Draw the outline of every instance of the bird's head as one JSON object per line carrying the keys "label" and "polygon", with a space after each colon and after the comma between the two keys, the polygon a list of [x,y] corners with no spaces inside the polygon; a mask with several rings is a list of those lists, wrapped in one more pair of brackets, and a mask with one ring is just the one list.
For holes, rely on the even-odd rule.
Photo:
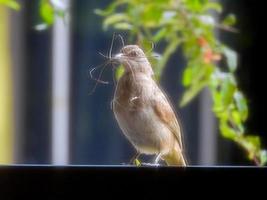
{"label": "bird's head", "polygon": [[141,48],[139,46],[135,45],[126,45],[119,51],[121,52],[117,54],[112,58],[116,61],[123,65],[127,73],[128,72],[133,73],[137,73],[139,72],[144,73],[150,76],[154,75],[153,74],[153,71],[149,62],[145,54]]}

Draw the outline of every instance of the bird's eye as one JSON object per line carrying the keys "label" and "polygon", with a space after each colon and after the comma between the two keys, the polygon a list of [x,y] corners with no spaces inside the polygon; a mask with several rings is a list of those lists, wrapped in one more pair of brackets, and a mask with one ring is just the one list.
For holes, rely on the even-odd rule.
{"label": "bird's eye", "polygon": [[137,52],[135,51],[131,51],[128,55],[131,57],[136,57],[137,56]]}

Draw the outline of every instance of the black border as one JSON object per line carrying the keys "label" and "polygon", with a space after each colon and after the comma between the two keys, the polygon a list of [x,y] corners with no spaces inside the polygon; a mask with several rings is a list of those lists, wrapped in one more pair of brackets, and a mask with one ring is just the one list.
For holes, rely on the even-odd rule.
{"label": "black border", "polygon": [[78,166],[72,165],[64,166],[42,165],[14,165],[10,166],[0,166],[0,193],[1,199],[11,199],[20,197],[24,197],[38,199],[42,197],[50,198],[55,197],[60,198],[72,196],[84,196],[85,199],[98,199],[92,198],[95,194],[97,198],[105,196],[109,199],[117,199],[121,197],[129,198],[142,199],[148,197],[144,199],[153,199],[162,195],[166,197],[176,195],[178,197],[183,194],[190,196],[194,195],[207,196],[213,195],[215,191],[220,192],[215,194],[215,199],[220,195],[228,194],[233,192],[239,195],[250,194],[257,195],[264,194],[261,188],[265,188],[264,180],[267,181],[267,167],[251,167],[203,167],[195,166],[183,168],[184,167],[143,167],[121,166]]}

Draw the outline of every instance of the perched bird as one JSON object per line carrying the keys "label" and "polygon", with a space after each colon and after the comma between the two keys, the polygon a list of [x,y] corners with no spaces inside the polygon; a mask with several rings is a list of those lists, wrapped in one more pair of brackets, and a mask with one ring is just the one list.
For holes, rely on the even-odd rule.
{"label": "perched bird", "polygon": [[153,70],[143,50],[136,45],[128,45],[123,47],[119,53],[113,57],[114,60],[123,65],[125,71],[121,78],[118,81],[113,100],[113,110],[116,119],[122,131],[135,148],[138,154],[156,155],[155,164],[157,164],[161,158],[169,165],[187,166],[185,160],[183,153],[183,148],[181,136],[180,127],[175,114],[166,96],[153,79]]}

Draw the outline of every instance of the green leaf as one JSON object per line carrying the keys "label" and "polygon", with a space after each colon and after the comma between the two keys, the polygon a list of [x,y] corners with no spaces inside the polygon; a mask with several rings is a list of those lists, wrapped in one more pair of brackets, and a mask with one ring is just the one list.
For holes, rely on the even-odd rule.
{"label": "green leaf", "polygon": [[40,9],[40,14],[45,23],[47,23],[49,25],[53,24],[54,20],[54,9],[51,4],[50,4],[48,0],[42,0],[40,6],[41,6]]}
{"label": "green leaf", "polygon": [[165,5],[173,1],[171,0],[152,0],[155,2],[160,5],[161,3],[161,5]]}
{"label": "green leaf", "polygon": [[244,135],[245,129],[244,125],[241,123],[242,124],[238,124],[237,127],[239,131],[238,132],[239,135]]}
{"label": "green leaf", "polygon": [[253,147],[256,151],[256,149],[260,149],[261,144],[259,136],[249,135],[248,134],[245,138],[246,142],[250,143]]}
{"label": "green leaf", "polygon": [[210,86],[213,91],[217,91],[217,90],[221,83],[221,79],[225,76],[221,74],[224,74],[217,69],[216,68],[211,76]]}
{"label": "green leaf", "polygon": [[182,82],[185,87],[189,86],[191,84],[193,76],[192,68],[191,67],[187,67],[184,71]]}
{"label": "green leaf", "polygon": [[120,22],[115,24],[114,25],[115,30],[116,29],[123,30],[131,30],[132,29],[132,25],[126,22]]}
{"label": "green leaf", "polygon": [[[221,98],[222,100],[221,93],[217,91],[213,91],[212,93],[213,99],[213,107],[212,109],[214,113],[215,111],[216,116],[222,118],[222,116],[221,115],[225,113],[225,111],[224,113],[225,109],[222,103]],[[226,116],[228,116],[228,114],[226,111]]]}
{"label": "green leaf", "polygon": [[[232,123],[238,131],[239,135],[243,135],[245,130],[245,128],[242,122],[242,119],[240,113],[236,110],[231,110],[231,112],[228,112],[228,114],[227,119],[228,117],[230,121],[231,120]],[[230,118],[229,116],[230,114]]]}
{"label": "green leaf", "polygon": [[227,121],[221,120],[220,123],[220,130],[223,136],[223,137],[233,140],[235,139],[237,135],[235,131],[235,130],[230,127],[229,126],[227,123]]}
{"label": "green leaf", "polygon": [[233,72],[236,70],[237,66],[238,61],[237,63],[238,58],[237,53],[231,49],[227,47],[224,47],[223,50],[224,54],[226,58],[227,64],[230,71]]}
{"label": "green leaf", "polygon": [[216,12],[220,13],[222,12],[222,8],[221,4],[220,4],[216,2],[208,2],[207,4],[203,6],[204,11],[213,10],[218,11]]}
{"label": "green leaf", "polygon": [[149,4],[147,5],[146,5],[141,15],[142,23],[144,26],[144,27],[148,28],[155,27],[159,26],[159,23],[161,19],[163,11],[160,7],[156,6],[156,4]]}
{"label": "green leaf", "polygon": [[106,18],[103,23],[103,27],[105,30],[111,25],[118,23],[127,22],[128,20],[128,18],[126,14],[121,13],[117,13],[112,15],[111,15]]}
{"label": "green leaf", "polygon": [[234,98],[233,97],[235,92],[237,88],[236,89],[236,84],[233,77],[230,74],[224,78],[222,84],[221,89],[222,103],[225,107],[229,105],[229,104],[233,102]]}
{"label": "green leaf", "polygon": [[109,14],[104,11],[106,10],[96,9],[95,8],[94,13],[100,16],[105,16]]}
{"label": "green leaf", "polygon": [[101,16],[105,16],[109,15],[113,13],[115,13],[116,8],[121,5],[127,2],[129,0],[119,0],[112,2],[107,8],[103,9],[96,9],[95,8],[94,13]]}
{"label": "green leaf", "polygon": [[[209,85],[212,94],[213,102],[213,108],[212,108],[215,113],[216,116],[221,118],[221,114],[223,114],[224,113],[221,113],[225,111],[224,106],[222,103],[222,95],[219,89],[220,89],[221,85],[221,78],[220,76],[221,72],[217,71],[212,74]],[[225,115],[228,116],[228,113]]]}
{"label": "green leaf", "polygon": [[197,84],[195,84],[185,91],[184,95],[183,93],[182,99],[180,103],[180,107],[183,107],[189,103],[206,85],[207,87],[208,82],[207,81],[203,81]]}
{"label": "green leaf", "polygon": [[260,153],[260,157],[259,155],[260,161],[261,166],[264,166],[267,162],[267,151],[265,150],[261,150]]}
{"label": "green leaf", "polygon": [[203,8],[203,4],[204,4],[202,0],[188,0],[190,1],[186,1],[186,4],[187,8],[193,12],[201,12]]}
{"label": "green leaf", "polygon": [[235,124],[241,124],[242,123],[242,119],[240,115],[240,112],[239,112],[235,110],[233,112],[232,110],[231,116]]}
{"label": "green leaf", "polygon": [[236,83],[234,76],[230,73],[221,72],[217,70],[217,71],[213,73],[211,77],[211,81],[210,85],[213,91],[213,95],[217,95],[213,97],[216,103],[218,104],[223,107],[221,108],[224,109],[232,103],[234,99],[233,97],[236,90],[237,90]]}
{"label": "green leaf", "polygon": [[153,37],[153,41],[156,42],[160,41],[167,33],[167,29],[166,28],[162,28],[158,31],[157,31]]}
{"label": "green leaf", "polygon": [[[186,84],[187,86],[191,85],[185,92],[183,96],[181,101],[180,106],[185,106],[190,101],[206,86],[208,86],[210,79],[210,77],[213,71],[213,67],[211,65],[201,64],[197,64],[199,65],[194,65],[186,68],[183,77],[183,84]],[[192,64],[194,63],[189,63]]]}
{"label": "green leaf", "polygon": [[234,99],[237,106],[237,108],[240,114],[240,116],[243,122],[244,121],[247,119],[248,115],[248,110],[247,101],[241,92],[237,91],[236,91],[234,95]]}
{"label": "green leaf", "polygon": [[116,79],[119,80],[122,75],[123,75],[124,71],[125,71],[123,66],[121,65],[117,67],[115,74]]}
{"label": "green leaf", "polygon": [[0,0],[0,4],[2,4],[9,7],[10,8],[14,9],[15,10],[19,10],[20,9],[20,5],[17,1],[13,0]]}
{"label": "green leaf", "polygon": [[245,137],[243,143],[249,151],[254,152],[260,149],[261,144],[259,136],[249,135]]}
{"label": "green leaf", "polygon": [[236,19],[235,15],[231,14],[230,14],[226,17],[225,17],[222,23],[224,25],[228,26],[232,26],[236,23]]}

